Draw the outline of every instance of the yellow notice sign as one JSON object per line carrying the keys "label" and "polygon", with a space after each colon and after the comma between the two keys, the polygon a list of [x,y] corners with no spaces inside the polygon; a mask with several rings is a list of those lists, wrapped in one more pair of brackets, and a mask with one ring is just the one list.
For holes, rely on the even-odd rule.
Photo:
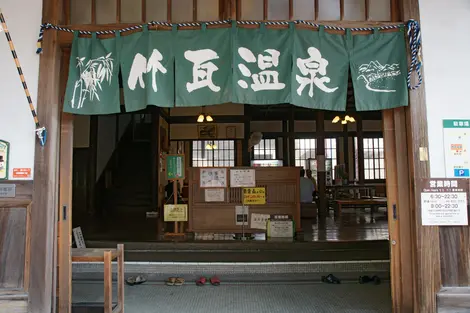
{"label": "yellow notice sign", "polygon": [[188,221],[188,205],[186,204],[178,204],[174,205],[168,204],[170,205],[164,205],[164,221],[167,222],[179,222]]}
{"label": "yellow notice sign", "polygon": [[259,187],[257,188],[244,188],[243,191],[243,204],[248,205],[261,205],[266,204],[266,192],[264,187]]}

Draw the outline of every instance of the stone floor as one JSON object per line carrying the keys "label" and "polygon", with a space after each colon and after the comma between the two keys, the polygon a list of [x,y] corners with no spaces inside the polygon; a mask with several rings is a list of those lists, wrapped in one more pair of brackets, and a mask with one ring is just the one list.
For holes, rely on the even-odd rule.
{"label": "stone floor", "polygon": [[[392,312],[391,305],[391,292],[389,282],[384,282],[380,285],[361,285],[355,282],[344,282],[340,285],[329,285],[311,282],[287,283],[268,283],[223,284],[217,287],[211,286],[196,287],[192,282],[180,287],[169,287],[159,283],[147,283],[139,286],[125,287],[125,313],[149,313],[153,312],[172,313],[198,313],[217,312],[244,313],[248,312],[257,313],[288,313],[292,312],[301,313],[327,313],[348,312],[353,313]],[[103,285],[96,282],[73,282],[73,302],[97,302],[103,300]]]}

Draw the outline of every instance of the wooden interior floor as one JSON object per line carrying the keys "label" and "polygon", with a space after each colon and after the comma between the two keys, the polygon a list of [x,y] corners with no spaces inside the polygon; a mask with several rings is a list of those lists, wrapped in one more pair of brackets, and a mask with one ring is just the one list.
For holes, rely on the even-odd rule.
{"label": "wooden interior floor", "polygon": [[[341,218],[335,219],[332,210],[328,217],[323,219],[308,219],[302,220],[302,227],[304,231],[304,241],[315,242],[342,241],[362,241],[385,240],[389,239],[387,216],[384,208],[382,208],[372,214],[369,209],[343,209]],[[85,240],[101,240],[128,242],[142,242],[163,241],[162,235],[164,226],[158,219],[147,219],[144,212],[137,214],[122,214],[118,216],[112,216],[102,219],[96,218],[78,219],[74,219],[74,227],[81,226]],[[233,240],[233,234],[226,234],[216,235],[209,233],[197,234],[196,241]],[[261,240],[265,240],[264,235],[260,235],[255,238]]]}

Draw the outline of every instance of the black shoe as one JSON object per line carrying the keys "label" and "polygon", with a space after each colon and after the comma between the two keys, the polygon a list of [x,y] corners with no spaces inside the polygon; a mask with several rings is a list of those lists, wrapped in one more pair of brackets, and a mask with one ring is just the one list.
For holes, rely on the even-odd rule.
{"label": "black shoe", "polygon": [[368,276],[359,276],[359,283],[361,284],[365,284],[370,282],[371,281],[373,280]]}
{"label": "black shoe", "polygon": [[321,277],[322,282],[332,284],[341,284],[340,280],[338,278],[331,274],[329,274],[329,275]]}
{"label": "black shoe", "polygon": [[381,283],[381,281],[379,277],[377,276],[373,276],[372,278],[372,282],[373,281],[375,285],[380,285]]}

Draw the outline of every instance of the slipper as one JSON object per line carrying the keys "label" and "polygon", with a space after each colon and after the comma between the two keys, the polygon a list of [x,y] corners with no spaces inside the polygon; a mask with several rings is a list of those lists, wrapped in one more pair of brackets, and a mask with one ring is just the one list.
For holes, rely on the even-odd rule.
{"label": "slipper", "polygon": [[147,281],[146,278],[140,275],[136,277],[129,277],[126,281],[127,284],[131,286],[138,285],[136,284],[141,284]]}
{"label": "slipper", "polygon": [[127,285],[134,286],[135,284],[135,277],[129,277],[128,279],[127,277],[126,283]]}
{"label": "slipper", "polygon": [[176,286],[180,286],[184,284],[185,280],[183,278],[177,277],[179,278],[176,278],[174,285]]}
{"label": "slipper", "polygon": [[138,275],[135,279],[135,283],[136,285],[141,284],[146,282],[147,280],[144,276],[140,275]]}
{"label": "slipper", "polygon": [[196,285],[198,286],[202,286],[206,284],[207,280],[205,277],[201,277],[196,281]]}
{"label": "slipper", "polygon": [[216,276],[215,276],[211,278],[210,281],[213,286],[219,286],[221,282],[220,283],[220,279]]}
{"label": "slipper", "polygon": [[341,284],[340,280],[338,278],[331,274],[329,274],[329,275],[321,277],[322,282],[323,282],[331,284]]}
{"label": "slipper", "polygon": [[166,281],[166,285],[169,286],[174,286],[176,282],[176,278],[175,277],[171,277]]}

